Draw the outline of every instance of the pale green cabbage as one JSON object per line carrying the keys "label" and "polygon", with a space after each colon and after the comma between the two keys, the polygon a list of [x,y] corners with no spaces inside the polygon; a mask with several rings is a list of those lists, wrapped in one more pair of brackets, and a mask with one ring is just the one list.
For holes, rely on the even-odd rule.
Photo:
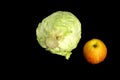
{"label": "pale green cabbage", "polygon": [[66,59],[69,59],[71,54],[73,53],[71,51],[76,48],[81,38],[81,24],[79,20],[78,20],[76,16],[74,16],[71,12],[65,11],[58,11],[56,12],[55,12],[44,19],[39,23],[37,28],[36,31],[37,40],[41,47],[42,47],[54,54],[61,55],[61,56],[65,56]]}

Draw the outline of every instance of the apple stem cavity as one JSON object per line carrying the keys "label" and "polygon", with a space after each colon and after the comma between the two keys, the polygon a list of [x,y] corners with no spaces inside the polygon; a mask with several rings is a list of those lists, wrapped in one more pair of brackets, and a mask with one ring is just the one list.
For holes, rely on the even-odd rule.
{"label": "apple stem cavity", "polygon": [[96,48],[97,46],[98,45],[94,44],[93,47]]}

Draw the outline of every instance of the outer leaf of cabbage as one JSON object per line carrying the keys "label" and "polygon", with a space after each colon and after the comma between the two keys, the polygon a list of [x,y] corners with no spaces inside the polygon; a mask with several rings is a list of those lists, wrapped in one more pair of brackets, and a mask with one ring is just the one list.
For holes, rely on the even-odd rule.
{"label": "outer leaf of cabbage", "polygon": [[63,11],[58,11],[56,12],[55,12],[44,19],[43,19],[41,23],[39,23],[37,28],[36,31],[37,40],[41,47],[42,47],[54,54],[59,54],[57,55],[65,56],[67,60],[68,59],[69,59],[71,54],[73,53],[71,51],[76,48],[81,38],[81,24],[79,20],[78,20],[76,16],[74,16],[71,12]]}

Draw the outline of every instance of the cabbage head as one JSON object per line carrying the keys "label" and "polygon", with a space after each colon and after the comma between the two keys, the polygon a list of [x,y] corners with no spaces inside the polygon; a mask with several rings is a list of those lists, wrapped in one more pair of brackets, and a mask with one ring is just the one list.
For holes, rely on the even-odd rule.
{"label": "cabbage head", "polygon": [[72,54],[72,50],[76,48],[81,38],[81,24],[77,17],[70,12],[66,11],[57,11],[53,13],[47,17],[42,20],[43,21],[39,23],[37,28],[36,29],[36,34],[37,40],[40,46],[53,54],[55,54],[63,56],[68,60],[69,59],[71,54]]}

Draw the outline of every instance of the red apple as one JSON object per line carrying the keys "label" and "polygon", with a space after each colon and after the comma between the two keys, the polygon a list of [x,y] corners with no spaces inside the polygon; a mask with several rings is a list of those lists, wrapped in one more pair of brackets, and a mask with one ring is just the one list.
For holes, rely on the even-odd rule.
{"label": "red apple", "polygon": [[106,59],[107,52],[107,48],[105,44],[103,43],[104,42],[99,39],[92,39],[87,42],[86,43],[83,48],[83,53],[85,58],[89,63],[93,64],[97,64],[103,61],[104,61],[105,57]]}

